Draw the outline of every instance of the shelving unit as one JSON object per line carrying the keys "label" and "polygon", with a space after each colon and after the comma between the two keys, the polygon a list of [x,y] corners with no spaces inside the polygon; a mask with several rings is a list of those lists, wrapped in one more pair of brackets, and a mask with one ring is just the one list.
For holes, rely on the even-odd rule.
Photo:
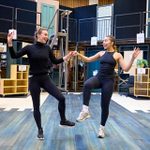
{"label": "shelving unit", "polygon": [[13,64],[15,65],[11,65],[10,78],[6,78],[0,79],[0,95],[4,95],[3,96],[7,95],[11,95],[18,94],[16,95],[22,94],[26,94],[24,95],[28,94],[28,78],[29,66],[27,65],[19,65]]}
{"label": "shelving unit", "polygon": [[14,93],[16,93],[16,89],[13,87],[16,87],[16,81],[12,79],[1,79],[0,82],[0,94],[4,95],[8,95]]}
{"label": "shelving unit", "polygon": [[137,96],[146,97],[150,97],[150,68],[137,68],[135,71],[134,86],[134,96],[139,97]]}
{"label": "shelving unit", "polygon": [[6,77],[6,73],[7,61],[7,53],[5,52],[0,52],[0,77],[2,78]]}

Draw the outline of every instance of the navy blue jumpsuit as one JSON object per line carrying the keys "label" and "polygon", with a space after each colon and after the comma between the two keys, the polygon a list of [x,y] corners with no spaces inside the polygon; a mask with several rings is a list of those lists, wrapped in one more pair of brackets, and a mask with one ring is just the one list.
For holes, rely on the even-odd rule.
{"label": "navy blue jumpsuit", "polygon": [[105,126],[109,113],[109,106],[111,98],[113,92],[114,76],[114,69],[116,65],[116,62],[114,58],[113,57],[114,52],[108,52],[106,51],[102,57],[100,59],[100,68],[96,76],[90,78],[86,81],[85,82],[83,88],[83,104],[89,106],[89,103],[91,95],[91,91],[92,89],[96,89],[101,88],[101,111],[102,109],[101,118],[101,125]]}

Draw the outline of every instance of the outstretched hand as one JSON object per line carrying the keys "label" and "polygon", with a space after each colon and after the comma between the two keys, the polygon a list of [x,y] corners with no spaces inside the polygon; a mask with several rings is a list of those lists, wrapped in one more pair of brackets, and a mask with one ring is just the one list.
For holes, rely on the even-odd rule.
{"label": "outstretched hand", "polygon": [[70,52],[66,55],[62,58],[66,61],[69,61],[70,58],[74,56],[73,51]]}
{"label": "outstretched hand", "polygon": [[73,51],[72,54],[72,56],[77,56],[79,53],[77,51]]}
{"label": "outstretched hand", "polygon": [[8,33],[7,38],[7,40],[8,46],[12,46],[13,33]]}
{"label": "outstretched hand", "polygon": [[68,54],[63,57],[65,61],[69,61],[70,58],[76,56],[80,54],[81,53],[79,53],[76,51],[70,51]]}
{"label": "outstretched hand", "polygon": [[134,59],[138,56],[140,52],[140,48],[136,48],[136,46],[133,51],[132,58]]}

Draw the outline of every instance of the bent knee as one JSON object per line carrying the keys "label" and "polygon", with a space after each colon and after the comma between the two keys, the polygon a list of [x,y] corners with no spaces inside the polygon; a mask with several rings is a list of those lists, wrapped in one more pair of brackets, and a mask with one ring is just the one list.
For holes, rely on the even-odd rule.
{"label": "bent knee", "polygon": [[92,87],[92,85],[91,84],[87,82],[88,83],[85,82],[83,86],[83,88],[87,89],[91,89]]}
{"label": "bent knee", "polygon": [[65,100],[65,97],[63,95],[59,97],[58,100],[62,102],[66,101]]}

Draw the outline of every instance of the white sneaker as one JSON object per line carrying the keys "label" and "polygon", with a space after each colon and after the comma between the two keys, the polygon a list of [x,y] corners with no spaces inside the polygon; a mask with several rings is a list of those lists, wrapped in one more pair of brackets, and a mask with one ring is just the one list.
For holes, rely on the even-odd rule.
{"label": "white sneaker", "polygon": [[89,112],[85,112],[82,110],[79,115],[77,119],[75,120],[79,122],[80,122],[85,120],[91,117]]}
{"label": "white sneaker", "polygon": [[98,138],[104,138],[105,137],[104,126],[100,125],[100,126],[98,134]]}

